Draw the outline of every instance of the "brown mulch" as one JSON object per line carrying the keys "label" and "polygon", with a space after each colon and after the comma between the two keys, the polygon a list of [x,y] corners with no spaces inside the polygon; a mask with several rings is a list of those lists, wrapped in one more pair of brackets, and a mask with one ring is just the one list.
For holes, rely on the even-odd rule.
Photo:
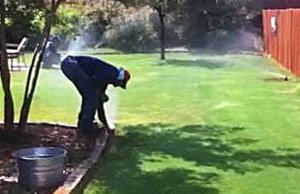
{"label": "brown mulch", "polygon": [[[32,147],[58,147],[65,148],[67,151],[65,174],[66,176],[73,171],[73,169],[77,166],[84,160],[88,158],[92,150],[93,142],[90,137],[86,137],[82,136],[77,137],[76,128],[46,124],[29,124],[26,129],[26,131],[23,135],[18,132],[13,134],[9,136],[1,135],[0,138],[0,193],[2,194],[31,193],[24,190],[18,186],[17,181],[18,171],[16,161],[12,155],[13,152],[20,149]],[[2,126],[0,126],[1,131]]]}

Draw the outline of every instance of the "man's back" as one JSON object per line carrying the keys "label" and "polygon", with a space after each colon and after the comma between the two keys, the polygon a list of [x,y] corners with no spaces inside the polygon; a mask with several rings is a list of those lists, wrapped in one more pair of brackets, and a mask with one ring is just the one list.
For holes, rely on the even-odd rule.
{"label": "man's back", "polygon": [[96,85],[101,84],[112,84],[116,82],[119,73],[118,69],[110,64],[99,59],[94,57],[84,56],[74,56],[74,58],[85,73],[91,78],[92,78]]}

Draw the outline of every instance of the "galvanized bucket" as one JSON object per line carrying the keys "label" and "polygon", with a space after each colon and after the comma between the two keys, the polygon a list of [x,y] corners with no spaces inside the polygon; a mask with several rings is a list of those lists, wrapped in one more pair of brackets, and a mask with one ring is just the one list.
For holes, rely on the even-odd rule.
{"label": "galvanized bucket", "polygon": [[24,187],[31,190],[36,190],[52,188],[61,185],[63,181],[63,177],[64,161],[66,154],[66,150],[61,148],[49,147],[37,147],[33,148],[25,149],[14,152],[14,156],[17,160],[19,171],[19,184]]}

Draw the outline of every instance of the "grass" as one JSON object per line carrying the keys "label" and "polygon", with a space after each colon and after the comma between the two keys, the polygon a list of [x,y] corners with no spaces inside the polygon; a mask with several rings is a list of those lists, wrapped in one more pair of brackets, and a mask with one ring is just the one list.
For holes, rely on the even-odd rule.
{"label": "grass", "polygon": [[[285,73],[270,60],[252,56],[215,56],[180,54],[168,54],[169,60],[164,63],[159,62],[157,54],[139,54],[137,55],[106,55],[101,57],[118,65],[128,67],[134,76],[127,91],[118,90],[120,103],[117,127],[121,132],[113,141],[111,148],[103,160],[93,179],[85,190],[84,194],[128,194],[152,193],[223,194],[295,194],[300,193],[300,163],[300,131],[298,126],[300,119],[299,81],[291,75],[288,82],[281,81],[274,73]],[[71,83],[58,70],[43,70],[33,105],[30,120],[75,123],[80,99]],[[25,72],[13,73],[13,93],[18,110],[23,90]]]}

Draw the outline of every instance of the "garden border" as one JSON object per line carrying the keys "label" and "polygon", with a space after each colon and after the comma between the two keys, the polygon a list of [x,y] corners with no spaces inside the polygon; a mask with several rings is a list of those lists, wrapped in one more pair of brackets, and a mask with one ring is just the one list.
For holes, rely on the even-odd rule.
{"label": "garden border", "polygon": [[[97,137],[95,138],[93,148],[89,158],[83,161],[80,165],[76,167],[72,173],[68,175],[62,186],[58,187],[52,194],[74,194],[83,193],[84,189],[91,177],[93,169],[95,169],[96,165],[104,152],[109,140],[109,136],[107,134],[105,130],[101,130],[101,131]],[[76,127],[68,125],[54,124],[57,126],[61,126],[65,127],[76,128]],[[42,124],[49,124],[47,123],[39,123]]]}
{"label": "garden border", "polygon": [[[94,140],[92,151],[90,154],[90,157],[83,161],[76,167],[75,167],[74,171],[69,174],[66,178],[62,185],[53,191],[52,194],[78,194],[83,193],[84,190],[92,175],[93,169],[95,169],[99,160],[100,160],[101,156],[104,152],[109,142],[109,134],[108,136],[105,130],[101,130]],[[74,125],[67,124],[65,123],[43,122],[29,122],[28,125],[49,125],[53,126],[69,128],[73,129],[77,129],[78,128]]]}

